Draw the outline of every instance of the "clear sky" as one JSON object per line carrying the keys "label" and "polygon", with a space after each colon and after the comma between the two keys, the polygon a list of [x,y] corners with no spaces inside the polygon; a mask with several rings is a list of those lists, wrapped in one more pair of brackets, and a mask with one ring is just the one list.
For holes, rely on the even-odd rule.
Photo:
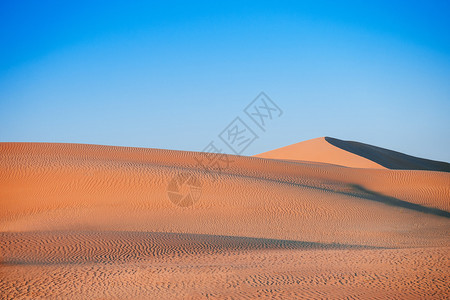
{"label": "clear sky", "polygon": [[283,115],[270,123],[265,132],[256,127],[252,127],[259,137],[242,154],[250,155],[320,136],[329,136],[368,143],[413,155],[450,162],[450,1],[187,1],[71,1],[4,1],[0,5],[0,141],[56,142],[100,144],[188,150],[201,150],[212,140],[237,116],[252,125],[242,110],[263,90],[283,111]]}

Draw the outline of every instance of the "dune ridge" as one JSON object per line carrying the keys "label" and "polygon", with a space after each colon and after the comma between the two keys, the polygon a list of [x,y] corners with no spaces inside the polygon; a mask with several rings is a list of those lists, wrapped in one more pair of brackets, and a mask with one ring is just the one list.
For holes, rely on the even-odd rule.
{"label": "dune ridge", "polygon": [[323,137],[301,142],[262,153],[255,155],[255,157],[267,158],[283,160],[304,161],[327,163],[356,168],[364,168],[408,170],[425,170],[446,172],[450,172],[450,164],[445,162],[436,161],[420,158],[383,148],[358,142],[341,140],[336,138],[328,137]]}

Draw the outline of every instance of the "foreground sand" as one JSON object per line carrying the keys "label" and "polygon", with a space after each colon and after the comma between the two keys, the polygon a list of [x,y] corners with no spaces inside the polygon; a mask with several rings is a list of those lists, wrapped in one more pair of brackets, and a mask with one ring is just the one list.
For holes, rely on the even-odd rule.
{"label": "foreground sand", "polygon": [[[2,298],[48,297],[93,298],[220,298],[233,297],[250,299],[260,296],[271,298],[371,297],[420,298],[449,298],[450,264],[448,257],[450,245],[450,174],[445,172],[406,170],[391,170],[376,166],[359,169],[321,163],[229,156],[230,165],[219,172],[208,172],[198,164],[199,153],[151,149],[65,144],[0,143],[0,294]],[[200,184],[197,190],[202,195],[192,206],[180,207],[169,200],[167,189],[172,179],[179,174],[188,174]]]}

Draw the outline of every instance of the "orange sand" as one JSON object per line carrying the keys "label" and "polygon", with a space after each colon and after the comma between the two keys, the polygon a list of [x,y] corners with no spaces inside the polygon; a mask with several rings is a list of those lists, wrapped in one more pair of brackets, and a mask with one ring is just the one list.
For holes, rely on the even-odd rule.
{"label": "orange sand", "polygon": [[[227,156],[232,161],[227,169],[217,172],[207,172],[195,161],[201,154],[194,152],[72,144],[18,143],[0,143],[0,298],[146,298],[163,299],[186,298],[313,298],[368,297],[425,298],[449,298],[450,264],[448,257],[450,246],[450,173],[419,170],[390,170],[368,159],[331,145],[323,138],[305,142],[298,152],[293,145],[261,155],[268,158]],[[181,173],[188,173],[201,183],[201,196],[192,206],[180,207],[169,200],[167,188],[173,177]]]}
{"label": "orange sand", "polygon": [[298,161],[296,160],[315,162],[319,162],[357,168],[376,168],[381,169],[386,168],[390,169],[411,170],[420,170],[441,171],[450,172],[450,164],[448,163],[424,159],[408,155],[398,152],[358,142],[340,140],[335,138],[327,137],[321,137],[291,145],[263,153],[256,155],[256,157]]}
{"label": "orange sand", "polygon": [[314,139],[305,141],[256,155],[256,157],[275,159],[294,160],[299,160],[332,164],[357,168],[371,168],[384,169],[384,167],[370,160],[343,150],[328,143],[324,137]]}

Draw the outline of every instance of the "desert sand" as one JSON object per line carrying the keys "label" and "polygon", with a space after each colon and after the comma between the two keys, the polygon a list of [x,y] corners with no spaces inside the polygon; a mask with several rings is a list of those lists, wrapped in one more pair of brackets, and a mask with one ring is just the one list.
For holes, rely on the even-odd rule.
{"label": "desert sand", "polygon": [[376,168],[381,169],[385,168],[392,169],[415,170],[425,170],[450,172],[450,164],[448,163],[424,159],[408,155],[398,152],[358,142],[350,141],[345,141],[330,137],[322,137],[305,141],[256,155],[256,157],[276,159],[293,160],[299,160],[315,162],[320,162],[356,168]]}
{"label": "desert sand", "polygon": [[[224,155],[229,164],[221,169],[207,170],[197,162],[205,155],[197,152],[75,144],[31,143],[0,143],[0,298],[5,299],[27,298],[122,299],[246,299],[263,298],[274,299],[349,298],[442,299],[450,297],[450,175],[447,164],[418,158],[373,146],[329,138],[319,138],[271,151],[252,157]],[[181,185],[178,179],[185,179],[187,184]]]}

